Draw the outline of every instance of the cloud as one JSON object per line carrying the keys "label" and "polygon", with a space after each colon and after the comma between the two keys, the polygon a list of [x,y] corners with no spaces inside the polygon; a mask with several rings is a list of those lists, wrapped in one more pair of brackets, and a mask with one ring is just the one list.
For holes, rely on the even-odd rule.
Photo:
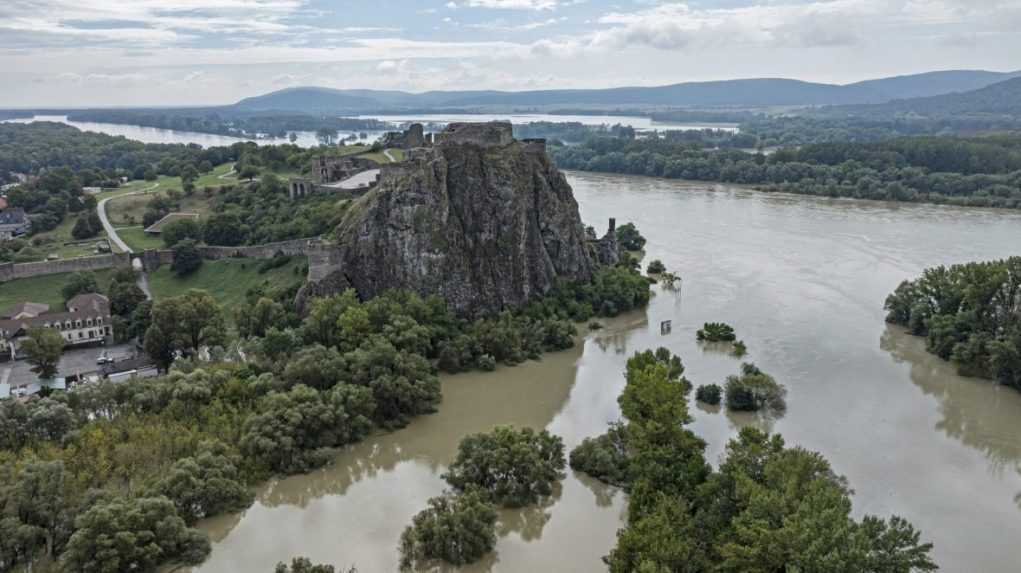
{"label": "cloud", "polygon": [[[552,10],[556,8],[561,4],[565,4],[565,2],[558,0],[464,0],[463,4],[468,7],[493,9],[516,10]],[[452,3],[451,1],[448,6]]]}

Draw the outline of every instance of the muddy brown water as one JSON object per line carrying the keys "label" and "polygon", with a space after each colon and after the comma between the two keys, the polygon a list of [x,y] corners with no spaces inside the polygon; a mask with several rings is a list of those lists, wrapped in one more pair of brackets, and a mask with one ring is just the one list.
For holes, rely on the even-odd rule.
{"label": "muddy brown water", "polygon": [[[206,521],[201,526],[215,540],[211,557],[198,572],[271,571],[273,564],[299,555],[340,566],[356,565],[361,573],[396,570],[398,537],[413,515],[445,487],[441,477],[462,436],[501,424],[547,428],[563,437],[569,449],[617,418],[624,363],[632,352],[664,345],[683,357],[687,377],[697,384],[720,382],[741,364],[721,348],[696,344],[694,332],[706,320],[731,322],[750,349],[747,357],[788,386],[788,411],[779,419],[760,419],[692,405],[693,429],[709,442],[707,457],[716,464],[726,443],[742,425],[753,424],[782,433],[787,442],[822,452],[853,486],[855,514],[905,515],[935,544],[935,556],[945,572],[1011,572],[1021,568],[1021,393],[957,375],[951,366],[924,352],[924,342],[883,324],[882,302],[899,282],[932,265],[1002,257],[1021,253],[1021,213],[773,195],[728,187],[641,178],[570,173],[584,220],[603,230],[609,217],[636,222],[649,241],[646,261],[658,258],[685,279],[678,293],[659,289],[647,310],[619,317],[573,349],[513,368],[444,377],[441,409],[396,432],[375,436],[338,455],[334,465],[311,474],[270,481],[259,490],[256,503],[244,512]],[[502,512],[496,551],[463,571],[599,571],[625,514],[626,495],[569,471],[555,495],[542,506]],[[659,332],[662,320],[674,321],[670,335]]]}

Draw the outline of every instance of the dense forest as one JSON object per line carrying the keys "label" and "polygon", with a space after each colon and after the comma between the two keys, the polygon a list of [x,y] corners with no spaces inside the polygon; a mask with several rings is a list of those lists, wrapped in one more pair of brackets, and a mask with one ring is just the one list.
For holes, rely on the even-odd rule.
{"label": "dense forest", "polygon": [[932,137],[899,138],[880,142],[860,143],[849,142],[805,145],[799,148],[783,148],[769,155],[730,150],[712,150],[662,137],[650,137],[632,140],[613,138],[590,139],[580,146],[552,146],[551,153],[560,168],[755,185],[762,190],[837,197],[942,203],[961,205],[1016,208],[1021,207],[1021,137],[1009,135],[974,138]]}
{"label": "dense forest", "polygon": [[[303,319],[293,311],[293,291],[254,291],[236,312],[247,361],[224,359],[231,335],[225,327],[224,312],[207,293],[198,290],[152,303],[124,304],[129,293],[112,295],[114,312],[133,317],[132,328],[143,330],[146,351],[171,372],[163,377],[99,383],[27,402],[10,400],[0,403],[0,570],[57,561],[74,571],[152,571],[161,565],[201,563],[210,550],[208,539],[190,527],[200,518],[245,508],[252,500],[248,487],[270,475],[303,472],[329,462],[333,449],[364,438],[371,430],[400,428],[413,417],[434,411],[441,398],[437,371],[491,370],[498,364],[514,364],[574,345],[575,321],[586,320],[602,309],[623,312],[647,304],[650,294],[647,278],[625,267],[603,267],[591,283],[565,283],[529,306],[471,322],[454,316],[440,298],[393,291],[362,303],[350,292],[314,300]],[[200,364],[195,358],[203,347],[210,348],[214,361]]]}
{"label": "dense forest", "polygon": [[886,300],[887,318],[889,322],[907,327],[913,334],[926,337],[928,350],[945,360],[950,360],[957,364],[962,374],[992,379],[1021,391],[1021,257],[1013,257],[1005,260],[973,263],[926,269],[917,280],[903,282]]}
{"label": "dense forest", "polygon": [[920,542],[920,533],[903,518],[851,517],[851,488],[821,454],[786,445],[780,435],[769,435],[751,427],[742,429],[729,443],[718,469],[713,469],[704,458],[706,442],[684,426],[692,422],[686,401],[692,385],[684,377],[681,361],[664,348],[637,353],[627,362],[625,387],[618,399],[624,420],[611,425],[608,433],[584,442],[570,454],[571,467],[604,481],[622,486],[629,492],[626,527],[618,532],[616,546],[605,559],[611,573],[684,571],[689,572],[720,571],[817,571],[853,573],[913,573],[938,569],[929,555],[933,544]]}

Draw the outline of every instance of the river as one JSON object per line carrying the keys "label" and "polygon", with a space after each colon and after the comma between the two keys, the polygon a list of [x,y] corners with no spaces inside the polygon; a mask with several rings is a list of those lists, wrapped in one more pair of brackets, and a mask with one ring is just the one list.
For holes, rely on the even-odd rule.
{"label": "river", "polygon": [[[633,116],[552,115],[548,114],[425,114],[421,115],[366,115],[357,117],[392,122],[399,125],[414,122],[438,125],[461,121],[473,122],[507,120],[516,124],[532,122],[576,122],[588,125],[630,125],[640,132],[663,130],[717,129],[734,132],[738,130],[736,124],[685,124],[656,122],[647,117]],[[12,123],[28,123],[44,121],[68,124],[82,130],[124,137],[145,143],[171,143],[196,144],[203,147],[227,146],[244,141],[254,141],[265,146],[290,143],[288,138],[243,139],[224,135],[174,130],[126,124],[74,121],[60,115],[38,115],[33,117],[3,120]],[[297,131],[294,144],[303,147],[314,147],[320,144],[314,131]],[[384,131],[365,131],[366,137],[356,140],[362,143],[373,143],[384,135]],[[352,135],[359,136],[361,132],[340,131],[339,138],[345,139]],[[430,127],[427,132],[435,131]]]}
{"label": "river", "polygon": [[[513,368],[443,377],[444,400],[437,414],[419,418],[403,430],[373,437],[339,455],[335,464],[320,471],[265,483],[248,511],[203,522],[214,541],[212,555],[199,572],[270,571],[274,563],[301,555],[340,566],[356,565],[361,573],[394,571],[399,534],[428,498],[444,490],[441,476],[461,437],[502,423],[545,428],[563,437],[569,449],[616,418],[625,360],[635,351],[664,345],[682,357],[695,385],[721,381],[740,367],[737,358],[695,342],[695,330],[706,320],[732,323],[749,348],[748,357],[788,387],[788,411],[777,421],[734,415],[693,405],[693,430],[709,442],[707,457],[716,465],[727,441],[745,423],[781,432],[788,442],[822,452],[853,487],[855,514],[903,515],[921,529],[943,571],[1015,572],[1021,560],[1021,497],[1021,393],[955,375],[953,368],[924,352],[924,342],[883,324],[883,299],[899,282],[932,265],[1009,256],[1021,245],[1021,215],[1016,212],[828,199],[760,193],[731,187],[622,176],[569,173],[585,221],[603,229],[609,217],[635,222],[648,239],[648,260],[659,258],[685,279],[679,293],[659,290],[647,310],[614,319],[575,348]],[[464,571],[601,571],[625,510],[625,495],[568,470],[567,477],[547,505],[502,513],[496,552]],[[660,334],[662,320],[673,320],[672,334]]]}

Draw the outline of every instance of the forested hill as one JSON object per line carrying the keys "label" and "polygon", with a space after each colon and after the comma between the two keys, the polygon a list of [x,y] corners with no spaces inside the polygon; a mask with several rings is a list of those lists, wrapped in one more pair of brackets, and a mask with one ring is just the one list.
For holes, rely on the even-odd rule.
{"label": "forested hill", "polygon": [[936,96],[898,100],[882,104],[868,105],[840,106],[828,109],[824,113],[831,116],[851,116],[875,119],[881,118],[914,117],[936,120],[988,119],[1015,118],[1021,117],[1021,76],[1010,79],[969,92],[944,94]]}
{"label": "forested hill", "polygon": [[1019,74],[972,70],[952,70],[872,80],[845,85],[818,83],[779,78],[764,78],[682,83],[664,86],[524,91],[518,92],[488,91],[438,91],[415,94],[401,91],[339,90],[317,87],[296,87],[242,100],[233,107],[246,110],[366,112],[380,110],[458,108],[497,106],[567,106],[576,105],[609,107],[618,106],[670,106],[681,107],[742,106],[749,107],[780,106],[864,104],[888,102],[893,99],[935,95],[974,90]]}

